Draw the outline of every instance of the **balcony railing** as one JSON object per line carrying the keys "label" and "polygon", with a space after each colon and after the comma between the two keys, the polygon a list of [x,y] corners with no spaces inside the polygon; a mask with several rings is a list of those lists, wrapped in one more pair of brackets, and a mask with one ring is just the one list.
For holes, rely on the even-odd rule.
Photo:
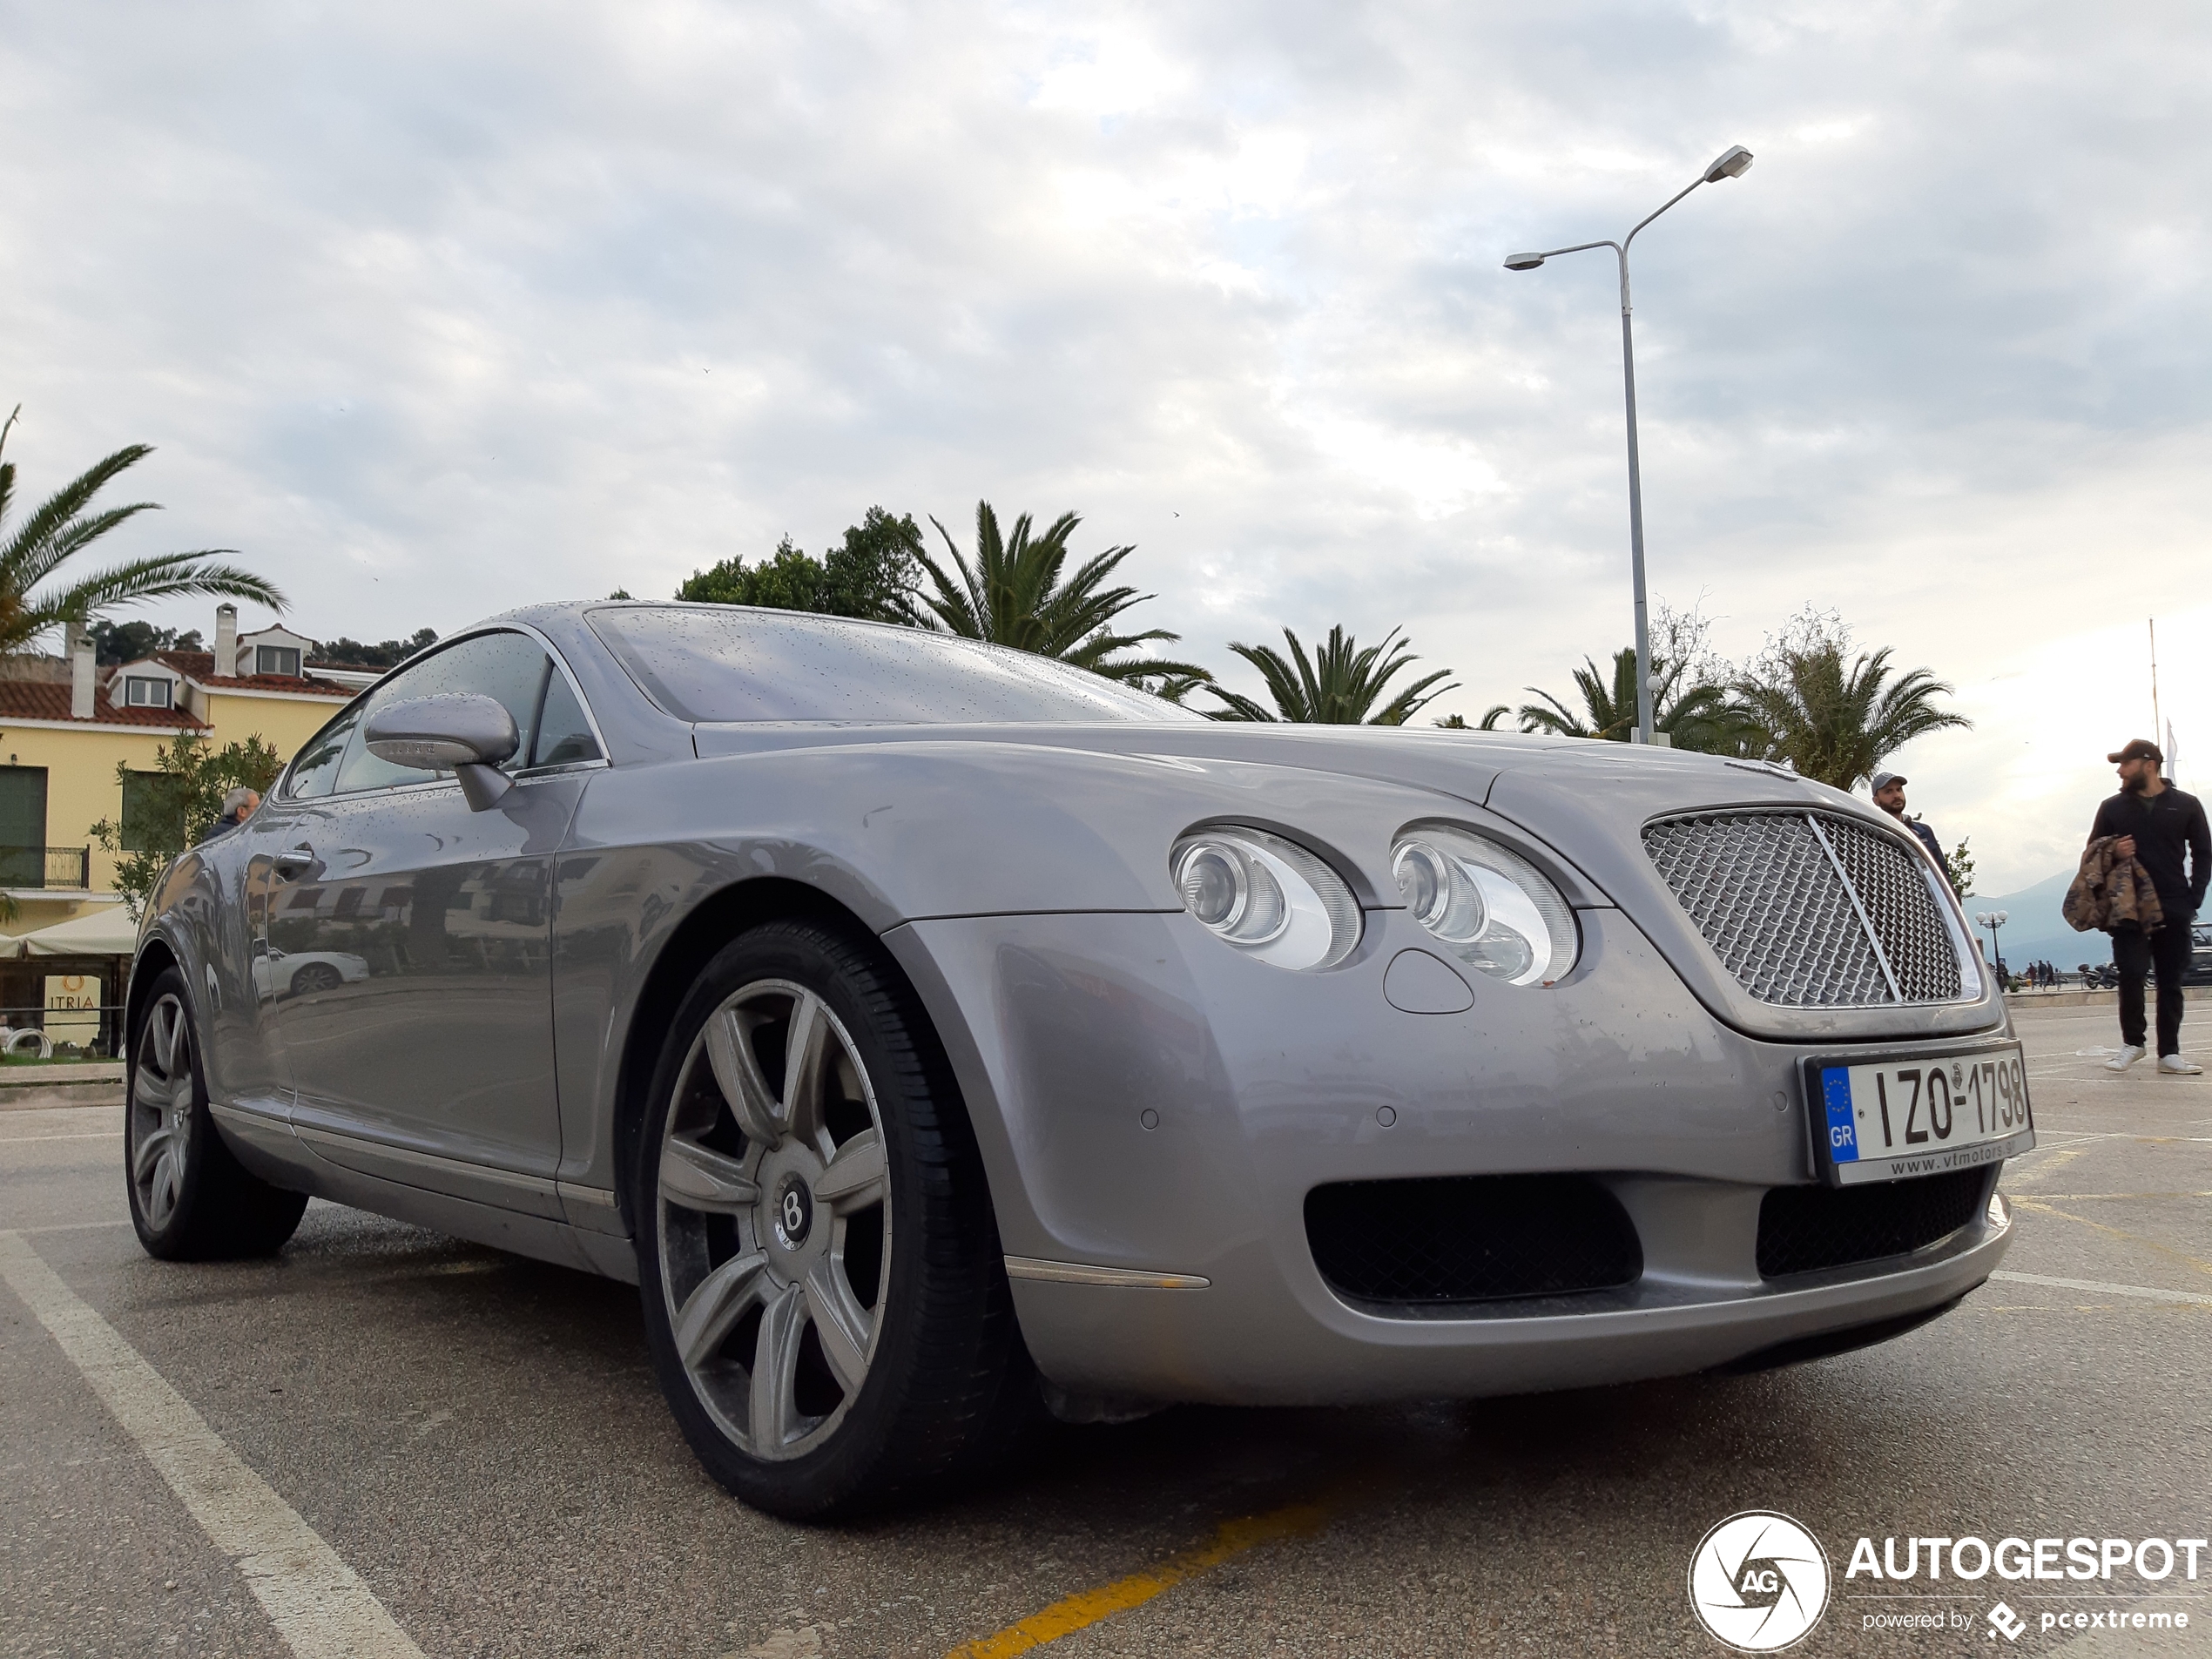
{"label": "balcony railing", "polygon": [[84,889],[89,887],[90,846],[70,847],[0,846],[0,888],[41,888]]}

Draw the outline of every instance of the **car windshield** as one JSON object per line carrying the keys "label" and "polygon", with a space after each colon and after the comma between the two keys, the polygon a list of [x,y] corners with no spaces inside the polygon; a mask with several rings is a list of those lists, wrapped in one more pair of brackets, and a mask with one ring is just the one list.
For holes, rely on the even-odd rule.
{"label": "car windshield", "polygon": [[1146,693],[1049,658],[922,630],[738,607],[620,606],[588,612],[591,626],[654,703],[678,718],[693,722],[796,722],[853,724],[1038,723],[1186,721],[1204,718]]}

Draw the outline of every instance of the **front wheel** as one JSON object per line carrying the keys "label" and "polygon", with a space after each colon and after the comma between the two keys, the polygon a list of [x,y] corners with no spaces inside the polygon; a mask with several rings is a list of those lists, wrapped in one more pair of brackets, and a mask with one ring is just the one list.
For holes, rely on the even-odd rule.
{"label": "front wheel", "polygon": [[814,924],[786,921],[746,933],[712,960],[678,1012],[657,1070],[632,1190],[646,1325],[661,1386],[692,1448],[720,1483],[753,1506],[792,1519],[826,1519],[948,1474],[984,1449],[1005,1416],[998,1403],[1025,1369],[981,1170],[955,1092],[909,992],[860,944]]}
{"label": "front wheel", "polygon": [[156,1258],[177,1260],[272,1255],[293,1235],[307,1204],[306,1195],[274,1188],[243,1168],[223,1142],[212,1120],[187,992],[182,974],[172,967],[154,980],[133,1028],[130,1046],[125,1135],[127,1185],[133,1224],[143,1246]]}

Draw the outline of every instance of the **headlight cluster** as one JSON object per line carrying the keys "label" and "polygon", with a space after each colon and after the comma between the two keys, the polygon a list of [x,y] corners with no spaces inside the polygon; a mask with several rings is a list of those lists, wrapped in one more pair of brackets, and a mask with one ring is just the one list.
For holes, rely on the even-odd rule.
{"label": "headlight cluster", "polygon": [[1347,885],[1323,860],[1294,842],[1266,832],[1241,826],[1198,832],[1178,840],[1170,854],[1174,879],[1187,910],[1217,937],[1264,961],[1291,969],[1330,967],[1347,956],[1360,939],[1360,910]]}
{"label": "headlight cluster", "polygon": [[1413,917],[1460,961],[1489,976],[1519,986],[1554,981],[1570,970],[1577,954],[1577,929],[1568,904],[1553,884],[1521,856],[1486,839],[1447,826],[1424,826],[1404,833],[1393,846],[1393,873]]}
{"label": "headlight cluster", "polygon": [[[1400,894],[1414,920],[1453,957],[1487,976],[1518,986],[1549,983],[1567,974],[1578,954],[1578,934],[1571,909],[1557,888],[1524,858],[1482,837],[1449,826],[1422,826],[1402,833],[1393,846],[1392,869]],[[1332,967],[1352,954],[1361,936],[1361,912],[1348,886],[1328,864],[1300,845],[1270,832],[1238,825],[1194,832],[1177,841],[1170,855],[1174,880],[1187,911],[1223,941],[1275,966],[1301,970]]]}

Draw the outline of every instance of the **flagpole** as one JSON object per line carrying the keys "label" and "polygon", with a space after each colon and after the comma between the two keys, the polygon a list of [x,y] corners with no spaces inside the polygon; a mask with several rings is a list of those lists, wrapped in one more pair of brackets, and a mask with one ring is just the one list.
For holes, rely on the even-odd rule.
{"label": "flagpole", "polygon": [[[2154,721],[2153,725],[2154,741],[2159,741],[2164,734],[2160,706],[2155,644],[2155,617],[2148,619],[2149,647],[2151,686],[2154,707]],[[2161,764],[2161,772],[2165,770]]]}

